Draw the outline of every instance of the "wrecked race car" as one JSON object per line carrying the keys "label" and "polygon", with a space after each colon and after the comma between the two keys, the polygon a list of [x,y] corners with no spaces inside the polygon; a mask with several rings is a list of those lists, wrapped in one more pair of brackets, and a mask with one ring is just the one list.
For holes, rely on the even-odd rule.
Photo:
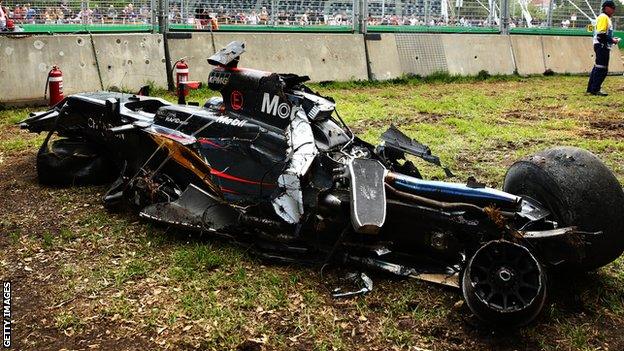
{"label": "wrecked race car", "polygon": [[531,322],[543,308],[549,287],[547,277],[563,270],[594,270],[617,259],[624,249],[624,193],[613,173],[594,155],[578,148],[562,147],[549,149],[512,165],[505,176],[503,191],[489,188],[470,178],[466,184],[426,180],[414,163],[415,157],[442,167],[440,160],[427,148],[392,126],[381,135],[382,143],[376,147],[359,139],[340,118],[333,99],[319,95],[303,84],[308,78],[290,74],[277,74],[237,67],[245,45],[235,41],[208,59],[214,67],[208,78],[209,87],[220,92],[222,97],[209,99],[204,106],[171,103],[158,98],[114,92],[83,93],[69,96],[47,112],[34,113],[20,124],[23,129],[48,133],[37,155],[38,178],[42,184],[67,185],[113,183],[102,199],[108,209],[134,208],[143,218],[192,230],[210,232],[255,250],[262,257],[291,262],[330,262],[349,263],[460,288],[468,307],[487,324],[518,326]]}

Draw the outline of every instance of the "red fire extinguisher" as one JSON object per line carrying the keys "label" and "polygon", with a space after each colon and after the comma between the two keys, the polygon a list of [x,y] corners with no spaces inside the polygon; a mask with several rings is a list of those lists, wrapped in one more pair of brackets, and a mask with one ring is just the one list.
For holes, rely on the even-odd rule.
{"label": "red fire extinguisher", "polygon": [[62,73],[57,65],[53,65],[52,69],[49,71],[46,84],[46,90],[44,93],[44,98],[46,98],[48,88],[50,92],[49,106],[54,106],[64,98],[63,91],[63,80]]}
{"label": "red fire extinguisher", "polygon": [[[177,61],[175,65],[176,73],[176,86],[179,91],[180,88],[180,83],[186,83],[188,80],[189,72],[189,68],[184,59],[180,59],[182,60]],[[188,89],[187,89],[183,87],[183,92],[184,96],[188,95]],[[178,95],[179,97],[179,93],[178,91]]]}

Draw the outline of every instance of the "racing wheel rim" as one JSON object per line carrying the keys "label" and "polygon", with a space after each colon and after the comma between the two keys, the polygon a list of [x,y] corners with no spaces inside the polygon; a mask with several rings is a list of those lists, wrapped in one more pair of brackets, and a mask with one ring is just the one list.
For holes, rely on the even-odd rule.
{"label": "racing wheel rim", "polygon": [[545,274],[539,262],[527,248],[521,245],[507,241],[502,240],[488,242],[477,251],[470,260],[463,274],[462,289],[468,305],[473,312],[484,321],[492,323],[502,323],[510,325],[522,325],[531,321],[542,309],[545,299]]}

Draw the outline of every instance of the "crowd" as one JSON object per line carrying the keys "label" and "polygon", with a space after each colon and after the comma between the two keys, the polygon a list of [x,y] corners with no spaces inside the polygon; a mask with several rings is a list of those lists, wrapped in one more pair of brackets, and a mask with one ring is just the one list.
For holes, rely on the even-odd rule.
{"label": "crowd", "polygon": [[[118,24],[147,24],[151,22],[151,9],[144,3],[140,8],[136,8],[133,4],[129,3],[123,8],[113,6],[112,4],[107,7],[101,8],[96,3],[93,7],[85,6],[78,8],[69,7],[67,0],[60,2],[58,6],[38,7],[33,6],[29,3],[21,4],[17,4],[13,7],[4,7],[2,12],[6,18],[11,19],[14,24]],[[0,23],[0,29],[4,28],[1,21]]]}
{"label": "crowd", "polygon": [[[136,5],[129,3],[123,7],[116,7],[112,4],[100,7],[96,4],[91,7],[84,1],[79,8],[68,6],[68,0],[61,0],[58,5],[40,8],[33,6],[29,3],[17,4],[13,8],[1,6],[0,15],[0,30],[8,30],[10,25],[18,30],[21,24],[150,24],[152,20],[152,12],[147,3]],[[210,25],[216,30],[219,24],[274,25],[286,26],[291,25],[303,26],[312,25],[348,26],[352,25],[352,18],[350,10],[337,11],[329,14],[317,9],[309,9],[296,13],[292,11],[282,10],[272,13],[265,7],[260,8],[234,11],[220,6],[214,9],[208,8],[182,9],[176,4],[172,4],[169,13],[169,23],[194,25],[196,28],[203,29]],[[428,16],[427,18],[413,14],[402,16],[396,14],[369,16],[367,20],[369,25],[440,26],[484,27],[498,25],[497,21],[481,18]],[[511,27],[524,26],[521,19],[511,18]],[[563,20],[562,27],[570,26]]]}

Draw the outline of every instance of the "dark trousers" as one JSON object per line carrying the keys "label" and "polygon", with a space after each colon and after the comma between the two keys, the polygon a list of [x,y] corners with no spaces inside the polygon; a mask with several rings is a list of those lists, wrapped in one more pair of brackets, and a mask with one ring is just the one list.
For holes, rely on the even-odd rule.
{"label": "dark trousers", "polygon": [[587,92],[598,92],[601,90],[601,86],[608,73],[608,67],[610,52],[610,50],[606,44],[602,44],[594,44],[595,58],[595,65],[592,70],[590,76],[587,89]]}

